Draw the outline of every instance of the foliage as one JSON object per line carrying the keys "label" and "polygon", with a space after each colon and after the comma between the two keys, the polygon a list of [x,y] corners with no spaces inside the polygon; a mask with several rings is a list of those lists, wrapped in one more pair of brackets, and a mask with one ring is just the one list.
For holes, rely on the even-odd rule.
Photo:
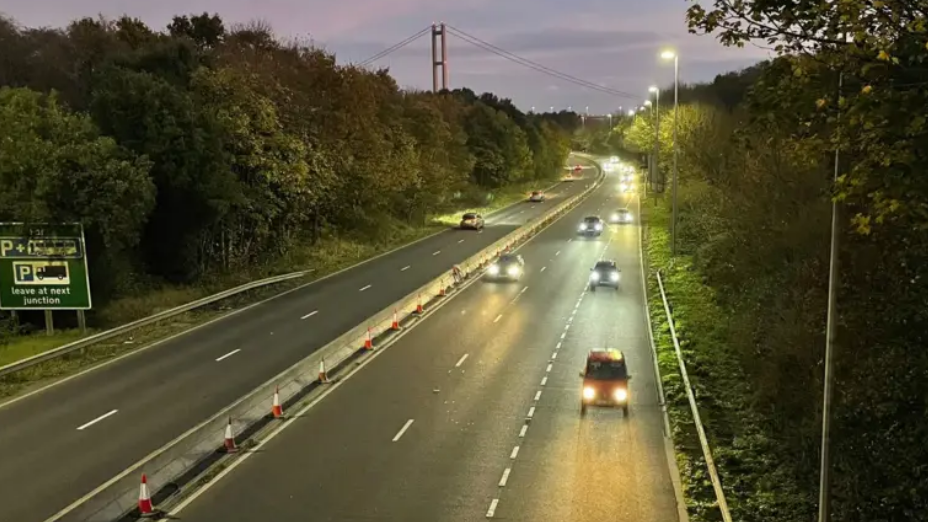
{"label": "foliage", "polygon": [[10,19],[0,19],[0,38],[5,45],[0,96],[0,216],[5,220],[80,221],[87,227],[95,305],[166,284],[207,285],[228,275],[265,273],[306,248],[322,248],[343,238],[374,243],[415,235],[435,216],[470,204],[468,196],[555,180],[567,155],[576,114],[525,115],[508,100],[466,90],[437,93],[402,91],[387,71],[338,65],[334,55],[299,42],[279,42],[268,27],[254,23],[230,30],[218,15],[175,16],[162,32],[126,15],[116,20],[82,18],[61,29],[22,29]]}
{"label": "foliage", "polygon": [[[827,93],[834,92],[836,74],[821,65],[823,52],[779,58],[712,85],[682,89],[678,123],[679,175],[677,242],[679,257],[670,263],[667,238],[669,193],[648,201],[648,251],[652,268],[663,268],[697,397],[735,520],[812,521],[817,502],[832,195],[838,199],[839,272],[836,377],[832,433],[832,477],[833,519],[851,522],[874,520],[928,520],[928,485],[923,472],[928,455],[923,443],[928,427],[922,415],[911,414],[926,407],[928,358],[922,347],[928,291],[920,272],[928,259],[928,244],[916,209],[927,184],[908,169],[920,163],[920,155],[909,156],[904,167],[888,156],[920,147],[921,135],[897,121],[887,122],[880,115],[896,112],[899,92],[870,97],[867,120],[855,121],[865,105],[846,96],[839,121]],[[671,360],[662,366],[687,488],[697,520],[717,520],[698,447],[694,441],[686,404]],[[623,143],[635,152],[653,145],[653,123],[639,118],[624,131]],[[672,162],[672,119],[662,106],[659,166],[667,174]],[[883,193],[905,195],[898,208],[879,206],[872,181],[878,179]],[[835,142],[843,149],[837,186],[833,185]],[[658,347],[666,356],[672,348],[663,332]],[[852,165],[867,164],[866,180]],[[912,111],[907,122],[917,122],[920,113]],[[660,333],[663,318],[651,317]],[[880,129],[876,134],[865,132],[873,124]],[[730,106],[723,99],[742,100]],[[838,123],[842,137],[834,140]]]}

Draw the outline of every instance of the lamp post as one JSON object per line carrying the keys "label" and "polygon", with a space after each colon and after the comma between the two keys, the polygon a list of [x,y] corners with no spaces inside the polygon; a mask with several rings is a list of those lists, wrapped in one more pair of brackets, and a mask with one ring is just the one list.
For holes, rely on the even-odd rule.
{"label": "lamp post", "polygon": [[656,85],[649,87],[649,92],[655,94],[655,136],[653,149],[654,161],[651,181],[652,183],[659,178],[659,169],[658,165],[659,151],[660,110],[659,109],[660,90]]}
{"label": "lamp post", "polygon": [[678,121],[678,96],[679,74],[679,57],[677,53],[670,50],[666,50],[661,53],[661,58],[665,60],[673,60],[674,66],[674,112],[673,135],[673,168],[672,191],[672,215],[671,238],[671,250],[672,258],[676,258],[677,217],[677,196],[678,174],[678,147],[677,143]]}

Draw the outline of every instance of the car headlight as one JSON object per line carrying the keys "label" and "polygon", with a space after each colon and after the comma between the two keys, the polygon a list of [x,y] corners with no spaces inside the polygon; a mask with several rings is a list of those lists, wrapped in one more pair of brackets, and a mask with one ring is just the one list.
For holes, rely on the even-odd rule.
{"label": "car headlight", "polygon": [[491,275],[496,275],[499,273],[500,269],[498,265],[491,265],[488,270]]}
{"label": "car headlight", "polygon": [[586,224],[582,224],[579,226],[579,230],[582,231],[586,230]]}
{"label": "car headlight", "polygon": [[590,387],[585,387],[583,390],[583,397],[588,400],[593,399],[595,396],[595,392],[594,388]]}
{"label": "car headlight", "polygon": [[602,230],[603,227],[602,224],[598,223],[595,226],[595,230],[599,231]]}
{"label": "car headlight", "polygon": [[623,388],[617,388],[614,394],[615,398],[618,402],[623,402],[627,400],[627,390]]}
{"label": "car headlight", "polygon": [[622,191],[626,191],[627,189],[627,185],[624,183],[623,182],[620,186],[620,190]]}
{"label": "car headlight", "polygon": [[515,276],[519,274],[519,268],[516,266],[510,266],[507,271],[508,275],[513,276]]}
{"label": "car headlight", "polygon": [[624,220],[627,222],[631,222],[632,220],[632,216],[630,214],[626,214]]}
{"label": "car headlight", "polygon": [[619,280],[619,273],[617,272],[612,272],[610,275],[610,277],[611,281],[615,282]]}
{"label": "car headlight", "polygon": [[595,271],[591,273],[590,278],[593,281],[598,281],[600,278],[600,274],[597,272]]}
{"label": "car headlight", "polygon": [[614,221],[618,221],[619,219],[618,214],[614,214],[611,216],[611,220]]}

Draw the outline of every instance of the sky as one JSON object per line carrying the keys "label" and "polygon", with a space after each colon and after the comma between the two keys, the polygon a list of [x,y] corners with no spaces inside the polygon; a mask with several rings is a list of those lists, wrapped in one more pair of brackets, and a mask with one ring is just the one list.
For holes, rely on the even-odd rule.
{"label": "sky", "polygon": [[[600,115],[643,104],[649,85],[673,86],[673,66],[659,59],[660,51],[669,47],[678,51],[681,83],[711,81],[717,74],[739,70],[768,57],[770,52],[750,45],[742,49],[724,48],[711,35],[688,35],[685,13],[689,3],[685,0],[217,0],[0,0],[0,11],[25,27],[62,27],[75,18],[102,15],[111,19],[126,14],[140,19],[155,29],[163,29],[175,14],[219,13],[228,26],[255,20],[267,22],[280,37],[305,39],[334,53],[340,63],[361,62],[438,21],[448,23],[448,66],[451,88],[467,87],[479,92],[489,91],[512,101],[523,110],[571,109]],[[432,89],[429,33],[376,62],[372,66],[388,68],[403,88]],[[455,30],[553,70],[618,92],[607,93],[528,68],[478,47],[456,35]]]}

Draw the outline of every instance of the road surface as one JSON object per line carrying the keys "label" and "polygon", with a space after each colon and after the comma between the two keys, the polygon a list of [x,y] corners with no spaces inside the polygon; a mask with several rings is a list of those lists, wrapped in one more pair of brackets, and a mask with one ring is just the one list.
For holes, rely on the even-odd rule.
{"label": "road surface", "polygon": [[0,408],[0,515],[0,520],[27,522],[44,520],[146,456],[322,346],[517,227],[583,189],[593,176],[582,182],[560,184],[543,204],[519,204],[489,217],[484,232],[450,230],[363,265],[288,294]]}
{"label": "road surface", "polygon": [[[519,283],[497,284],[478,280],[333,389],[325,398],[292,420],[291,425],[173,515],[179,520],[193,522],[266,520],[456,522],[493,518],[529,522],[677,521],[676,504],[663,442],[662,424],[640,274],[637,225],[610,226],[600,239],[576,238],[576,225],[585,214],[606,213],[624,204],[609,181],[585,203],[520,249],[528,271]],[[587,351],[595,346],[624,349],[633,378],[630,384],[631,416],[624,419],[620,410],[591,409],[583,420],[579,417],[580,376]],[[603,288],[594,293],[586,292],[589,270],[601,256],[615,259],[624,274],[620,291]]]}

